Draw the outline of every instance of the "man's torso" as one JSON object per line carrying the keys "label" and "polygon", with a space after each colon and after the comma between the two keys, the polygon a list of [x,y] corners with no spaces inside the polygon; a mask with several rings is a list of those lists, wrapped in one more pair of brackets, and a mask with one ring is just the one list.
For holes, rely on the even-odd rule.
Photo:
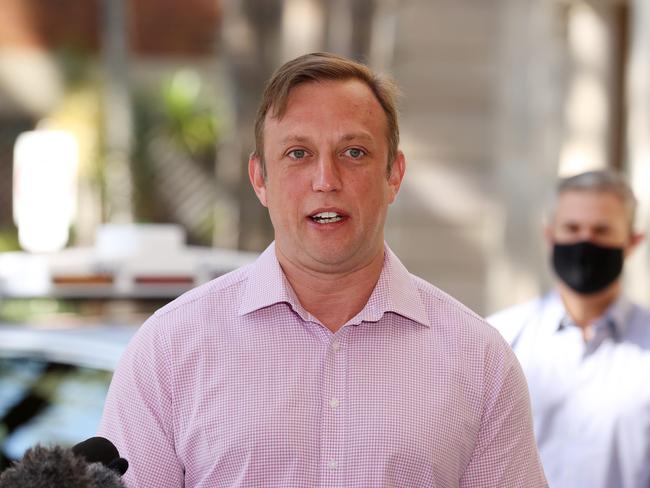
{"label": "man's torso", "polygon": [[579,327],[564,324],[566,312],[558,296],[553,293],[534,301],[499,313],[489,319],[503,334],[517,354],[529,384],[537,442],[549,484],[558,488],[586,486],[591,488],[646,487],[650,480],[650,312],[621,300],[610,319],[604,317],[594,329],[594,337],[586,343]]}

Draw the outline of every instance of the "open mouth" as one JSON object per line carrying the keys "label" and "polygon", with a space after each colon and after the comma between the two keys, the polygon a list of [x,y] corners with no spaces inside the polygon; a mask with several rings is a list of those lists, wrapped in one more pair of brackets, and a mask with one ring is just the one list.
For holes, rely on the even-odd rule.
{"label": "open mouth", "polygon": [[343,218],[343,216],[335,212],[319,212],[309,217],[315,222],[321,224],[326,224],[340,222]]}

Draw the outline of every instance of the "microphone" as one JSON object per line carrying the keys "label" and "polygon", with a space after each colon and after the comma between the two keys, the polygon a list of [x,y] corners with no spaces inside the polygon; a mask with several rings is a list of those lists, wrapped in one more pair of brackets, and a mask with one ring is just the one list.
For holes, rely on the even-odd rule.
{"label": "microphone", "polygon": [[120,477],[128,467],[128,462],[124,459],[119,457],[118,451],[111,442],[104,438],[96,437],[82,442],[71,448],[65,448],[60,446],[46,447],[38,445],[27,450],[22,459],[0,474],[0,488],[52,488],[56,487],[75,488],[126,488]]}
{"label": "microphone", "polygon": [[112,442],[105,438],[101,437],[92,437],[79,443],[72,447],[72,451],[75,455],[83,458],[88,463],[100,463],[106,467],[117,473],[121,476],[128,470],[128,461],[120,457],[117,449]]}

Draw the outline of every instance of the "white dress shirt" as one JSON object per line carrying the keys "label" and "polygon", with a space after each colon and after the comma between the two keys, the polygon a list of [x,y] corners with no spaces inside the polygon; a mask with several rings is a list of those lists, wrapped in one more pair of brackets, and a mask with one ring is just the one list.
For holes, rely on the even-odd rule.
{"label": "white dress shirt", "polygon": [[585,341],[580,328],[570,321],[558,293],[552,293],[531,302],[511,308],[487,318],[512,346],[521,364],[529,384],[537,443],[549,485],[553,488],[650,488],[650,311],[622,298],[618,299],[594,325],[590,339]]}

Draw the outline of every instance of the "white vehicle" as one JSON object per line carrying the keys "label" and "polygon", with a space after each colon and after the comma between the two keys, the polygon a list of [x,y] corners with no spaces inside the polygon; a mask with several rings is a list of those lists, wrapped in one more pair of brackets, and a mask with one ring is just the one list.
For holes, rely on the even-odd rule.
{"label": "white vehicle", "polygon": [[71,247],[55,253],[34,254],[25,252],[0,253],[0,297],[28,298],[33,297],[79,298],[173,298],[191,288],[253,261],[258,254],[233,250],[185,245],[185,234],[180,226],[169,224],[137,224],[127,225],[107,224],[98,229],[94,247]]}
{"label": "white vehicle", "polygon": [[[44,322],[48,325],[0,323],[0,472],[12,460],[20,459],[26,449],[38,443],[71,446],[95,434],[112,374],[124,349],[154,302],[157,307],[191,288],[253,261],[258,254],[228,250],[187,246],[182,228],[172,225],[106,225],[98,230],[94,247],[69,248],[56,253],[40,254],[21,252],[0,253],[0,301],[39,298],[64,299],[65,303],[92,304],[94,318],[66,315]],[[114,305],[128,303],[127,314],[144,307],[144,314],[122,320],[113,318]]]}
{"label": "white vehicle", "polygon": [[12,461],[20,459],[26,449],[37,444],[71,446],[95,434],[102,412],[105,398],[113,371],[126,345],[137,330],[137,326],[105,325],[83,325],[48,327],[0,324],[0,472]]}

